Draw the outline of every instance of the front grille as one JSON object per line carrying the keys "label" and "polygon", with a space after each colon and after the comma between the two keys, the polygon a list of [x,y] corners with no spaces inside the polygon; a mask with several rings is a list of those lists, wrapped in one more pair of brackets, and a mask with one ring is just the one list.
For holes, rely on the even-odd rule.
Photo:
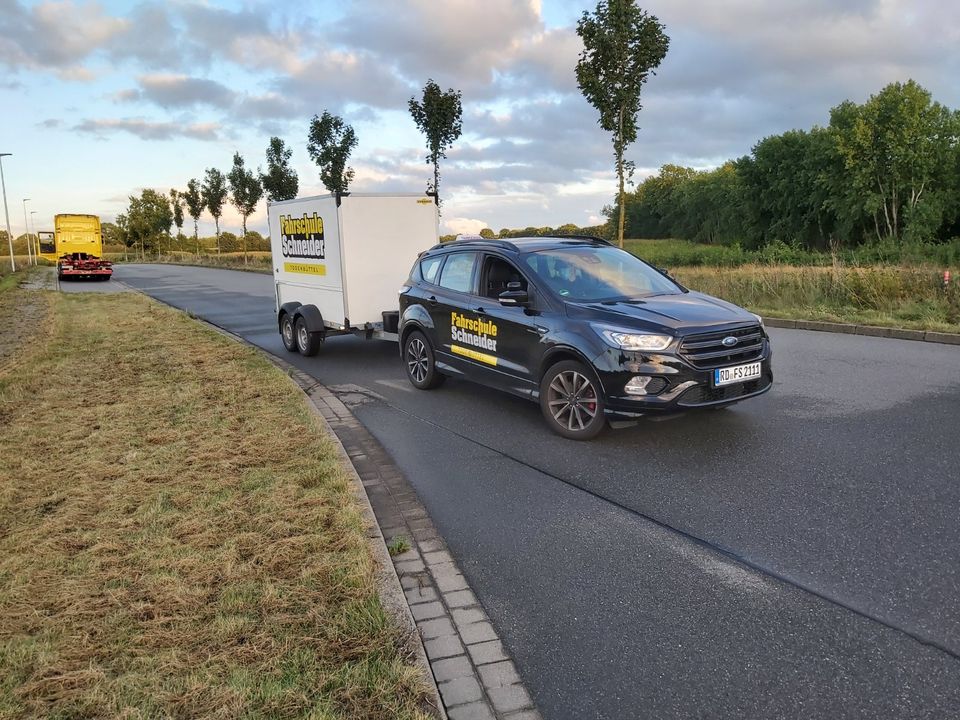
{"label": "front grille", "polygon": [[705,385],[695,386],[684,392],[678,401],[678,406],[693,407],[701,405],[733,400],[761,391],[771,384],[772,380],[771,375],[767,374],[759,378],[748,382],[716,388]]}
{"label": "front grille", "polygon": [[[763,348],[763,333],[759,324],[732,330],[713,332],[687,336],[682,339],[679,351],[680,355],[697,369],[711,369],[754,360],[761,356]],[[732,347],[725,347],[722,342],[725,337],[735,337],[738,342]]]}

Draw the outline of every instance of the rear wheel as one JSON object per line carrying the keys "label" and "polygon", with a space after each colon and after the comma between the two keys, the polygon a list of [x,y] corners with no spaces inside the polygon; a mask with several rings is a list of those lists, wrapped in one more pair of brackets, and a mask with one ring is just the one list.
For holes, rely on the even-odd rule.
{"label": "rear wheel", "polygon": [[581,362],[569,360],[552,365],[542,379],[540,387],[540,403],[542,412],[549,427],[556,433],[567,438],[577,440],[588,440],[597,436],[606,426],[602,393],[594,374]]}
{"label": "rear wheel", "polygon": [[290,352],[297,352],[298,349],[293,320],[289,313],[284,313],[280,321],[280,333],[283,344],[286,350]]}
{"label": "rear wheel", "polygon": [[417,388],[426,390],[436,388],[446,379],[436,368],[433,350],[426,336],[421,331],[412,331],[405,341],[403,355],[405,367],[409,381]]}
{"label": "rear wheel", "polygon": [[296,319],[294,326],[297,348],[301,354],[308,357],[316,355],[319,350],[322,339],[319,333],[309,331],[305,319],[301,316]]}

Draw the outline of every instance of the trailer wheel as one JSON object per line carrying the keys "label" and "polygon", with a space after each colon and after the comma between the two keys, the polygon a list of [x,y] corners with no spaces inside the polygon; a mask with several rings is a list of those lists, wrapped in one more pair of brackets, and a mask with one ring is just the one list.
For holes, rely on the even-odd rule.
{"label": "trailer wheel", "polygon": [[308,357],[316,355],[319,350],[322,339],[319,333],[310,332],[303,317],[298,317],[294,325],[297,347],[301,354]]}
{"label": "trailer wheel", "polygon": [[283,344],[286,350],[290,352],[297,352],[298,348],[292,316],[288,313],[284,313],[280,321],[280,332]]}
{"label": "trailer wheel", "polygon": [[419,389],[427,390],[436,388],[444,382],[445,376],[438,372],[435,363],[434,353],[429,341],[424,334],[419,331],[414,331],[405,339],[403,356],[405,369],[410,382]]}

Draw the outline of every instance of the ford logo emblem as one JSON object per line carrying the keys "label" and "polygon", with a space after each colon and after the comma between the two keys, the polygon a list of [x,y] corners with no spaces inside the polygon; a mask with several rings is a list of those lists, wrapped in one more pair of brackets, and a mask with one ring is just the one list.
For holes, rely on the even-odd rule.
{"label": "ford logo emblem", "polygon": [[734,346],[738,344],[739,340],[733,336],[728,336],[723,338],[722,345],[729,348]]}

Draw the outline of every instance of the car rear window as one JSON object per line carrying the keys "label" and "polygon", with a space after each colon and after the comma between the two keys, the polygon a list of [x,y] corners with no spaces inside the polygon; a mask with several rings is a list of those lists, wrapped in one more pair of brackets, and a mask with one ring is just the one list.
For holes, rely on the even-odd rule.
{"label": "car rear window", "polygon": [[443,268],[439,284],[442,287],[459,292],[468,293],[473,292],[473,279],[477,256],[476,252],[464,252],[449,255]]}
{"label": "car rear window", "polygon": [[438,272],[444,256],[436,256],[424,259],[420,264],[420,272],[422,279],[426,282],[433,284],[437,284]]}

